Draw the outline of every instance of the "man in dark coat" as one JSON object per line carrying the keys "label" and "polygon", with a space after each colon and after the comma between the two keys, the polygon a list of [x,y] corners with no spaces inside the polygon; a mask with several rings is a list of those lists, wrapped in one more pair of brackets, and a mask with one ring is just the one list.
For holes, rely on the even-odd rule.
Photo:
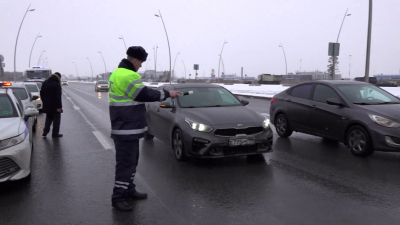
{"label": "man in dark coat", "polygon": [[49,133],[51,124],[53,123],[52,137],[58,138],[64,136],[59,133],[61,118],[61,113],[63,112],[62,107],[62,101],[61,78],[61,74],[57,72],[51,75],[43,84],[40,93],[42,99],[43,105],[42,111],[46,114],[46,118],[45,125],[42,136],[45,137]]}

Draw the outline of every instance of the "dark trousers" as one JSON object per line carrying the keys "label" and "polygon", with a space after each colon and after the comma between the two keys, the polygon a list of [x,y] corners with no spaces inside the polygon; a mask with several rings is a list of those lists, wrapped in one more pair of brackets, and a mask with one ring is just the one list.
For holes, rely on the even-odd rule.
{"label": "dark trousers", "polygon": [[138,139],[134,140],[114,140],[116,153],[116,161],[115,182],[113,190],[112,198],[112,202],[119,202],[123,201],[136,191],[134,181],[135,176],[136,172],[136,168],[138,164],[139,154],[139,140]]}
{"label": "dark trousers", "polygon": [[55,135],[59,134],[61,118],[61,113],[55,112],[53,113],[46,113],[45,128],[44,126],[43,133],[45,134],[49,133],[50,129],[50,127],[53,123],[53,129],[52,134]]}

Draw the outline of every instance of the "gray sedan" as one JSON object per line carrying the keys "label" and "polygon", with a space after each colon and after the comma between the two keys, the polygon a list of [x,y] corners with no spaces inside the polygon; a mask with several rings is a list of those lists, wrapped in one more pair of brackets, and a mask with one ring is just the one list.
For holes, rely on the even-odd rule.
{"label": "gray sedan", "polygon": [[148,124],[149,132],[145,139],[150,140],[155,137],[163,141],[172,147],[177,160],[182,161],[188,156],[204,158],[215,158],[233,156],[250,156],[272,151],[271,147],[273,134],[268,119],[246,107],[248,101],[239,99],[226,89],[220,86],[211,84],[174,84],[158,87],[167,90],[177,90],[183,92],[187,92],[191,91],[193,94],[179,97],[175,99],[168,98],[166,101],[159,103],[155,102],[151,103],[146,103],[146,116]]}

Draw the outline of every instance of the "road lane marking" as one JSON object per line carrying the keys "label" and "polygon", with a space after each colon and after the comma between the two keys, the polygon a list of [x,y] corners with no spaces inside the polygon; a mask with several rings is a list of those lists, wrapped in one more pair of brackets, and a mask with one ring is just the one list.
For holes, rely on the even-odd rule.
{"label": "road lane marking", "polygon": [[75,105],[73,105],[73,108],[76,110],[80,110],[80,108]]}
{"label": "road lane marking", "polygon": [[113,150],[113,149],[108,143],[106,140],[106,139],[102,133],[98,131],[93,131],[93,133],[102,145],[103,145],[104,149],[109,150]]}
{"label": "road lane marking", "polygon": [[[94,130],[92,131],[95,136],[99,141],[102,146],[107,150],[111,150],[115,155],[115,150],[112,146],[107,140],[101,133],[101,132],[97,130],[97,129],[88,119],[81,110],[77,110],[77,112],[79,112],[84,119],[87,124]],[[76,108],[75,107],[79,109],[71,98],[69,100],[72,104],[74,108]],[[67,95],[65,92],[64,94],[67,96]]]}
{"label": "road lane marking", "polygon": [[270,114],[266,113],[258,113],[260,114],[266,118],[270,118]]}
{"label": "road lane marking", "polygon": [[76,88],[71,88],[74,89],[78,91],[91,96],[96,97],[96,95],[91,94]]}

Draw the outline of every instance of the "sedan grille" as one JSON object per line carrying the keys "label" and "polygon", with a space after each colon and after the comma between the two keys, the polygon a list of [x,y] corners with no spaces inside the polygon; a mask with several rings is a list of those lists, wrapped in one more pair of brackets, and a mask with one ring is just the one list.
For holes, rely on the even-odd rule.
{"label": "sedan grille", "polygon": [[10,175],[20,170],[20,168],[14,161],[9,158],[1,158],[0,161],[0,179],[1,179]]}
{"label": "sedan grille", "polygon": [[249,128],[239,129],[232,128],[226,129],[218,129],[215,131],[215,135],[224,136],[235,136],[239,134],[251,135],[262,132],[263,131],[263,127],[247,127]]}

